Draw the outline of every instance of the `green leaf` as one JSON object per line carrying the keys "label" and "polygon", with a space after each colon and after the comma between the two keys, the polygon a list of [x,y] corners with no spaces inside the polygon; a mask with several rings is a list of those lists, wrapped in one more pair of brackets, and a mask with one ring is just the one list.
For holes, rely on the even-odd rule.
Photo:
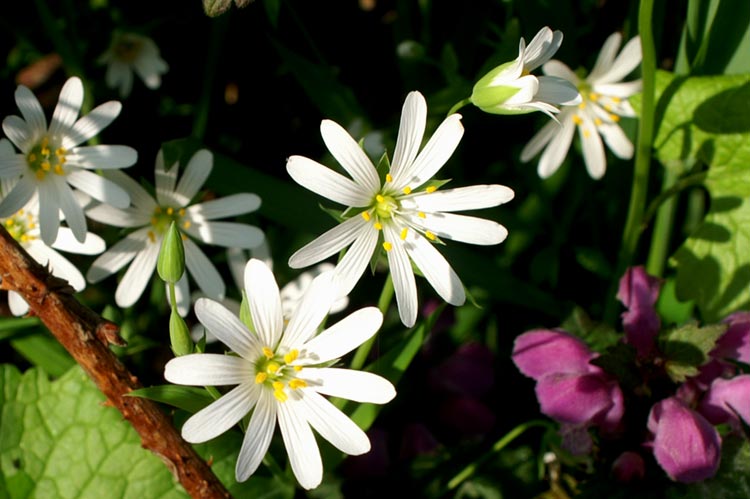
{"label": "green leaf", "polygon": [[666,331],[659,339],[660,347],[665,359],[665,369],[672,380],[678,383],[683,382],[687,377],[696,376],[699,372],[698,368],[709,360],[708,354],[714,347],[718,338],[727,330],[727,324],[719,324],[700,327],[696,323],[692,323]]}
{"label": "green leaf", "polygon": [[4,318],[0,322],[0,341],[25,333],[28,328],[41,325],[39,319],[35,317],[11,318]]}
{"label": "green leaf", "polygon": [[75,361],[60,343],[54,338],[50,334],[45,328],[39,327],[36,332],[15,338],[10,341],[12,347],[32,364],[41,368],[46,372],[54,377],[58,377],[62,375],[75,365]]}
{"label": "green leaf", "polygon": [[57,381],[51,382],[43,371],[34,368],[21,375],[14,366],[2,365],[0,369],[0,426],[3,430],[0,440],[0,475],[10,498],[41,497],[99,498],[110,497],[142,499],[146,497],[175,498],[187,497],[162,462],[154,455],[141,447],[139,437],[117,410],[104,404],[105,399],[79,368],[72,369]]}
{"label": "green leaf", "polygon": [[158,386],[145,387],[128,393],[127,396],[140,397],[171,405],[194,414],[215,400],[202,388],[173,385],[156,385]]}

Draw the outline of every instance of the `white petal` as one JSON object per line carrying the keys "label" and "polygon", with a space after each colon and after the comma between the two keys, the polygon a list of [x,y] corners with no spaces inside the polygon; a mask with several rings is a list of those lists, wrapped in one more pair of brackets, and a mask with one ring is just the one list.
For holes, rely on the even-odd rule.
{"label": "white petal", "polygon": [[259,397],[255,409],[248,425],[238,457],[235,469],[236,478],[238,482],[245,481],[255,472],[265,456],[270,445],[276,424],[277,405],[271,392],[267,390],[259,389]]}
{"label": "white petal", "polygon": [[574,85],[577,85],[580,81],[577,75],[565,64],[557,60],[551,60],[543,65],[542,70],[545,75],[558,77],[566,80],[570,82]]}
{"label": "white petal", "polygon": [[552,32],[548,27],[543,27],[534,37],[526,49],[524,56],[524,69],[529,73],[546,62],[555,54],[561,45],[563,38],[563,33],[559,31]]}
{"label": "white petal", "polygon": [[495,185],[478,185],[420,194],[403,199],[402,206],[414,210],[428,212],[449,212],[471,210],[494,207],[506,203],[514,198],[514,191],[506,186],[494,184]]}
{"label": "white petal", "polygon": [[49,266],[52,274],[57,277],[66,280],[76,291],[80,291],[84,289],[86,284],[82,274],[72,263],[53,249],[43,244],[36,244],[28,248],[29,253],[33,256],[36,261],[45,266]]}
{"label": "white petal", "polygon": [[561,121],[562,128],[558,134],[550,142],[544,151],[538,163],[538,173],[541,178],[546,178],[555,173],[562,163],[569,150],[575,130],[575,125],[571,116]]}
{"label": "white petal", "polygon": [[278,286],[271,271],[261,260],[252,259],[247,262],[244,278],[245,289],[254,326],[259,335],[264,346],[274,349],[279,341],[284,326]]}
{"label": "white petal", "polygon": [[316,487],[321,483],[323,469],[320,453],[312,431],[304,416],[304,410],[292,396],[287,401],[278,405],[278,419],[283,441],[286,448],[290,463],[295,476],[302,487],[309,490]]}
{"label": "white petal", "polygon": [[285,329],[280,345],[290,348],[298,347],[314,335],[328,313],[337,296],[337,288],[333,278],[333,273],[329,272],[318,276],[310,284],[295,311],[292,315]]}
{"label": "white petal", "polygon": [[8,292],[8,304],[11,312],[14,316],[18,317],[23,316],[27,314],[30,308],[28,304],[21,295],[14,291],[10,290]]}
{"label": "white petal", "polygon": [[351,455],[360,455],[370,450],[370,442],[366,434],[346,415],[327,400],[314,391],[310,390],[304,390],[304,394],[297,402],[305,412],[305,416],[309,424],[326,440],[342,452]]}
{"label": "white petal", "polygon": [[[241,290],[244,289],[244,270],[249,258],[246,251],[239,248],[230,248],[227,249],[227,263],[235,284],[237,288]],[[265,262],[268,266],[268,262]]]}
{"label": "white petal", "polygon": [[186,267],[202,291],[210,298],[219,300],[224,297],[226,289],[222,278],[217,269],[199,247],[189,238],[183,240]]}
{"label": "white petal", "polygon": [[53,244],[57,236],[60,224],[59,212],[60,202],[58,198],[58,190],[52,181],[38,183],[39,201],[39,221],[41,238],[45,243],[49,245]]}
{"label": "white petal", "polygon": [[407,239],[406,249],[412,260],[435,290],[446,302],[458,306],[465,302],[465,294],[463,286],[458,276],[447,261],[432,244],[419,234]]}
{"label": "white petal", "polygon": [[13,215],[27,204],[37,190],[37,184],[26,177],[22,177],[5,197],[0,202],[0,218],[6,218]]}
{"label": "white petal", "polygon": [[0,144],[6,144],[8,147],[2,147],[3,151],[0,155],[0,179],[14,179],[18,177],[23,173],[27,171],[28,165],[25,156],[22,154],[16,154],[7,139],[0,139]]}
{"label": "white petal", "polygon": [[77,166],[88,169],[115,169],[128,167],[136,163],[137,159],[137,151],[129,146],[115,145],[97,145],[93,146],[83,146],[72,149],[66,156],[69,165]]}
{"label": "white petal", "polygon": [[36,141],[35,135],[35,130],[31,129],[27,123],[18,116],[13,115],[7,117],[3,120],[2,127],[6,135],[20,150],[26,154],[32,149]]}
{"label": "white petal", "polygon": [[297,183],[313,192],[343,205],[357,207],[364,207],[370,204],[377,189],[368,190],[342,175],[310,159],[300,156],[291,156],[287,161],[287,172]]}
{"label": "white petal", "polygon": [[391,175],[395,178],[399,178],[402,170],[413,162],[416,157],[422,142],[425,130],[427,111],[427,106],[424,98],[421,93],[414,91],[408,94],[402,109],[401,120],[395,149],[391,163]]}
{"label": "white petal", "polygon": [[53,248],[72,253],[86,255],[94,255],[103,252],[107,245],[101,237],[88,231],[83,242],[76,240],[72,232],[69,228],[63,227],[59,230],[57,238],[52,246]]}
{"label": "white petal", "polygon": [[116,208],[127,208],[130,204],[130,198],[127,192],[121,187],[115,183],[93,172],[85,170],[77,170],[70,172],[67,176],[67,181],[73,186],[88,194],[95,199],[108,204]]}
{"label": "white petal", "polygon": [[520,89],[514,94],[508,98],[502,103],[497,106],[501,109],[512,109],[521,105],[522,104],[526,104],[532,101],[538,90],[539,86],[539,82],[538,77],[531,75],[525,75],[510,83],[511,85]]}
{"label": "white petal", "polygon": [[382,324],[383,317],[381,312],[376,307],[367,307],[354,312],[319,334],[302,346],[297,364],[302,365],[317,364],[340,358],[356,348],[374,335]]}
{"label": "white petal", "polygon": [[81,80],[76,77],[70,77],[63,86],[55,109],[53,115],[49,129],[49,135],[52,137],[62,137],[68,134],[71,127],[73,126],[80,111],[83,100],[83,86]]}
{"label": "white petal", "polygon": [[479,218],[448,213],[427,213],[424,218],[418,217],[410,217],[410,221],[414,224],[429,230],[441,238],[445,238],[470,244],[483,245],[494,245],[503,242],[507,236],[508,232],[506,228],[496,222]]}
{"label": "white petal", "polygon": [[199,321],[215,336],[232,351],[251,361],[258,360],[254,357],[262,348],[257,337],[231,312],[223,305],[213,300],[206,298],[199,298],[195,304],[195,313]]}
{"label": "white petal", "polygon": [[149,225],[151,216],[149,213],[145,213],[139,210],[131,208],[125,210],[113,207],[107,204],[99,204],[86,210],[86,215],[93,220],[106,224],[124,228],[141,227],[145,225]]}
{"label": "white petal", "polygon": [[47,131],[47,123],[44,111],[36,97],[30,89],[20,84],[15,91],[15,100],[24,119],[27,123],[29,127],[34,133],[34,139],[35,141],[41,138],[41,135]]}
{"label": "white petal", "polygon": [[365,271],[376,248],[379,236],[377,229],[369,223],[365,223],[361,227],[358,235],[344,256],[336,266],[335,273],[339,288],[338,295],[340,297],[348,295],[350,293]]}
{"label": "white petal", "polygon": [[634,153],[634,147],[628,138],[617,124],[612,124],[604,123],[598,127],[599,134],[601,134],[610,150],[618,157],[622,159],[631,159]]}
{"label": "white petal", "polygon": [[213,165],[213,156],[209,150],[201,149],[194,154],[189,161],[179,182],[174,192],[174,198],[179,206],[186,206],[192,198],[196,195],[211,173]]}
{"label": "white petal", "polygon": [[611,69],[600,77],[596,78],[595,83],[600,84],[619,82],[636,68],[641,63],[642,57],[640,39],[637,35],[625,45],[622,50],[613,63]]}
{"label": "white petal", "polygon": [[302,268],[318,262],[332,255],[337,253],[355,240],[360,234],[363,226],[368,224],[359,216],[348,219],[326,232],[297,251],[289,258],[288,265],[292,268]]}
{"label": "white petal", "polygon": [[392,244],[391,250],[387,252],[387,256],[391,275],[393,281],[400,317],[403,324],[407,327],[412,327],[416,321],[417,313],[417,293],[415,279],[409,259],[401,241],[399,232],[389,224],[384,226],[384,240]]}
{"label": "white petal", "polygon": [[96,259],[88,271],[86,277],[89,282],[95,283],[116,272],[124,266],[134,258],[136,254],[145,249],[146,245],[149,244],[148,235],[149,228],[144,228],[130,234],[110,248],[110,249]]}
{"label": "white petal", "polygon": [[443,121],[413,163],[404,169],[398,179],[393,178],[393,188],[399,190],[407,186],[416,187],[422,184],[428,180],[441,169],[453,153],[461,140],[464,131],[459,114],[452,114]]}
{"label": "white petal", "polygon": [[118,286],[115,295],[115,300],[118,306],[124,308],[132,306],[141,296],[145,288],[150,281],[155,269],[161,241],[158,238],[156,242],[147,241],[144,249],[137,253]]}
{"label": "white petal", "polygon": [[69,186],[62,180],[62,179],[52,178],[48,180],[55,183],[56,185],[61,210],[65,216],[66,221],[76,239],[81,243],[85,240],[87,232],[87,225],[83,210]]}
{"label": "white petal", "polygon": [[[633,81],[622,83],[595,84],[591,88],[602,95],[621,98],[627,98],[642,91],[642,81],[640,80]],[[633,113],[628,116],[633,116],[636,114]]]}
{"label": "white petal", "polygon": [[228,355],[204,353],[196,353],[174,358],[165,364],[164,378],[172,383],[183,385],[198,386],[219,386],[234,385],[254,381],[255,369],[250,362],[243,358]]}
{"label": "white petal", "polygon": [[[177,282],[175,286],[175,296],[178,313],[182,317],[186,317],[188,314],[190,309],[191,299],[190,289],[188,277],[188,272],[184,272],[180,279]],[[165,293],[167,297],[168,304],[172,307],[168,284],[165,281]]]}
{"label": "white petal", "polygon": [[133,205],[145,214],[152,215],[157,205],[156,201],[151,194],[144,189],[140,184],[131,177],[122,171],[118,170],[104,170],[103,176],[123,188],[128,194]]}
{"label": "white petal", "polygon": [[305,380],[310,388],[322,394],[363,403],[385,404],[394,398],[396,394],[395,388],[389,381],[382,377],[372,373],[347,369],[306,367],[297,373],[297,377]]}
{"label": "white petal", "polygon": [[327,147],[333,156],[352,178],[364,191],[372,193],[377,192],[380,187],[380,181],[374,166],[363,150],[344,128],[330,120],[323,120],[320,125],[321,135]]}
{"label": "white petal", "polygon": [[239,193],[193,205],[186,209],[187,214],[192,221],[212,220],[240,215],[255,211],[261,206],[261,200],[259,196],[249,193]]}
{"label": "white petal", "polygon": [[205,243],[225,247],[233,247],[245,249],[255,248],[261,244],[265,238],[263,231],[256,227],[246,224],[230,222],[208,221],[192,223],[183,230],[197,239]]}
{"label": "white petal", "polygon": [[190,443],[202,443],[212,439],[225,432],[241,420],[253,407],[258,399],[260,386],[252,382],[242,384],[238,386],[195,414],[186,421],[181,430],[183,438]]}
{"label": "white petal", "polygon": [[609,71],[612,66],[623,37],[619,32],[614,32],[606,39],[600,51],[594,66],[589,74],[587,79],[591,82],[594,82],[603,75]]}
{"label": "white petal", "polygon": [[174,193],[179,166],[176,162],[171,168],[167,169],[164,163],[163,153],[160,149],[157,155],[155,165],[155,184],[157,200],[160,205],[176,207],[176,202],[174,198]]}
{"label": "white petal", "polygon": [[521,152],[520,159],[523,162],[528,162],[540,152],[561,130],[561,123],[557,121],[548,121],[532,138],[524,147]]}
{"label": "white petal", "polygon": [[538,76],[539,86],[538,90],[534,97],[535,100],[556,105],[561,105],[570,106],[579,104],[583,101],[576,87],[567,80],[552,76]]}
{"label": "white petal", "polygon": [[110,124],[120,113],[122,106],[120,102],[114,101],[110,101],[98,106],[89,113],[76,121],[68,135],[65,136],[61,146],[67,149],[72,148],[90,139],[95,136]]}
{"label": "white petal", "polygon": [[606,157],[602,141],[593,122],[587,116],[583,116],[583,124],[579,127],[579,135],[582,145],[583,155],[587,170],[593,179],[599,179],[604,175],[606,168]]}

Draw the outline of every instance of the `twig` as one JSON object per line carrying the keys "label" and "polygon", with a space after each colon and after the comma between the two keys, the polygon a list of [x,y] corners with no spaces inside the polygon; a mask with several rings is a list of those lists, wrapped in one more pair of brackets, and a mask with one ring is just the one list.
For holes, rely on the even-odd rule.
{"label": "twig", "polygon": [[4,228],[0,226],[0,266],[1,288],[19,293],[28,303],[31,311],[38,317],[85,371],[112,405],[118,409],[140,435],[142,446],[158,455],[192,498],[229,498],[230,494],[216,477],[206,463],[178,433],[165,413],[153,402],[144,398],[126,396],[130,392],[141,387],[139,381],[117,358],[109,348],[109,344],[125,344],[118,332],[118,327],[81,304],[71,294],[72,289],[66,282],[51,275],[45,268],[29,257]]}

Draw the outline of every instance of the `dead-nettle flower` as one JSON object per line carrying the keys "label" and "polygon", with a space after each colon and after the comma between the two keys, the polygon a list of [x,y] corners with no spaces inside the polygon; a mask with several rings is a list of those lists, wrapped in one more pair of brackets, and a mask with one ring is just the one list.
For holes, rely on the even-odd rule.
{"label": "dead-nettle flower", "polygon": [[641,62],[640,38],[636,36],[627,43],[621,52],[617,54],[621,41],[621,35],[615,32],[606,40],[592,71],[585,79],[580,78],[565,64],[556,60],[548,61],[542,68],[545,74],[565,79],[578,88],[583,99],[576,107],[565,104],[557,118],[560,123],[547,123],[522,150],[521,160],[527,162],[544,149],[538,164],[538,174],[543,178],[549,177],[559,168],[568,152],[576,127],[579,132],[585,164],[590,176],[595,179],[602,178],[606,169],[606,156],[600,136],[616,156],[623,159],[631,159],[634,147],[619,125],[621,117],[632,117],[636,115],[627,98],[641,91],[641,80],[622,82]]}
{"label": "dead-nettle flower", "polygon": [[105,78],[108,87],[118,89],[121,98],[127,97],[132,90],[133,78],[133,72],[137,74],[148,88],[155,89],[161,85],[161,76],[168,71],[168,65],[160,56],[159,48],[151,38],[135,33],[125,32],[127,33],[118,32],[113,35],[111,44],[107,51],[98,58],[97,63],[107,65]]}
{"label": "dead-nettle flower", "polygon": [[212,439],[228,430],[252,411],[236,465],[237,481],[245,481],[255,472],[269,448],[277,420],[293,471],[302,488],[310,489],[319,486],[323,473],[322,460],[312,429],[342,452],[354,456],[370,451],[370,442],[366,434],[348,417],[321,395],[329,395],[359,402],[383,404],[395,397],[395,388],[386,379],[371,373],[331,367],[331,362],[348,353],[373,336],[382,325],[382,314],[375,306],[360,309],[316,335],[317,330],[337,297],[337,289],[331,273],[320,274],[311,284],[291,318],[285,324],[278,287],[271,272],[264,263],[255,259],[248,261],[245,272],[245,287],[253,327],[252,331],[220,303],[204,298],[197,301],[195,311],[199,321],[237,355],[211,354],[190,354],[170,360],[165,367],[165,378],[172,383],[196,386],[237,386],[187,420],[181,433],[188,442],[199,443]]}
{"label": "dead-nettle flower", "polygon": [[558,105],[574,105],[581,102],[581,97],[575,87],[567,80],[554,76],[536,76],[529,74],[534,70],[549,60],[556,52],[562,43],[563,35],[560,31],[553,31],[547,27],[543,27],[526,47],[523,37],[519,42],[519,55],[515,60],[496,67],[480,79],[475,85],[470,98],[471,102],[485,112],[496,114],[522,114],[540,110],[551,117],[559,111]]}
{"label": "dead-nettle flower", "polygon": [[[78,242],[68,227],[61,227],[53,245],[48,245],[41,240],[38,217],[39,202],[35,194],[24,207],[10,217],[0,218],[0,223],[31,257],[40,264],[47,267],[54,276],[65,280],[76,292],[81,291],[85,288],[86,282],[80,270],[72,263],[57,251],[86,255],[93,255],[101,253],[105,248],[105,241],[95,234],[88,232],[83,242]],[[29,310],[29,306],[22,296],[11,289],[8,293],[8,304],[12,314],[16,316],[25,315]],[[11,190],[15,181],[2,181],[2,193],[5,194]]]}
{"label": "dead-nettle flower", "polygon": [[94,261],[86,276],[89,282],[95,283],[114,273],[132,261],[116,290],[115,299],[119,307],[129,307],[137,301],[150,280],[155,268],[163,235],[173,220],[182,234],[187,271],[175,286],[178,309],[183,316],[189,311],[190,295],[187,274],[189,272],[205,295],[219,300],[225,295],[225,285],[217,269],[193,239],[203,243],[226,247],[252,248],[262,243],[265,234],[252,225],[216,220],[255,211],[260,205],[260,199],[256,194],[240,193],[196,204],[190,204],[209,176],[213,166],[213,156],[208,150],[199,150],[191,157],[179,182],[177,178],[179,167],[178,162],[166,169],[162,152],[158,152],[155,168],[156,199],[133,179],[121,172],[106,172],[107,177],[120,185],[129,193],[133,206],[122,210],[102,203],[87,210],[87,216],[102,223],[125,228],[137,228]]}
{"label": "dead-nettle flower", "polygon": [[460,115],[452,114],[443,121],[420,153],[420,147],[426,126],[427,106],[423,96],[417,91],[409,93],[404,104],[396,146],[389,170],[381,179],[374,165],[354,139],[337,123],[325,119],[321,124],[321,134],[330,152],[352,178],[346,177],[317,162],[302,156],[293,156],[288,159],[287,170],[295,181],[314,192],[348,207],[342,216],[347,217],[341,224],[318,237],[292,255],[288,264],[293,268],[307,267],[350,247],[334,271],[341,283],[341,296],[349,294],[378,250],[378,243],[385,250],[393,281],[401,320],[408,327],[414,326],[417,315],[417,291],[412,261],[444,300],[454,305],[464,304],[465,298],[463,285],[451,266],[432,244],[444,238],[480,245],[493,245],[502,242],[507,235],[507,230],[497,222],[451,213],[461,211],[493,207],[513,199],[513,190],[501,185],[482,185],[438,191],[438,183],[429,181],[443,166],[455,150],[463,134]]}
{"label": "dead-nettle flower", "polygon": [[72,77],[63,85],[49,128],[43,109],[34,94],[25,86],[19,85],[15,93],[16,102],[23,117],[9,116],[3,120],[3,131],[22,153],[0,156],[0,179],[20,179],[0,204],[0,217],[10,217],[21,208],[38,192],[40,236],[48,246],[55,242],[60,224],[59,210],[63,212],[67,224],[78,241],[83,242],[88,231],[83,209],[71,188],[76,188],[101,202],[123,209],[129,205],[128,193],[116,184],[89,170],[100,169],[108,171],[133,165],[138,157],[136,151],[130,147],[117,145],[80,146],[110,124],[120,114],[121,104],[115,100],[102,104],[83,117],[77,118],[83,102],[83,86],[80,79]]}

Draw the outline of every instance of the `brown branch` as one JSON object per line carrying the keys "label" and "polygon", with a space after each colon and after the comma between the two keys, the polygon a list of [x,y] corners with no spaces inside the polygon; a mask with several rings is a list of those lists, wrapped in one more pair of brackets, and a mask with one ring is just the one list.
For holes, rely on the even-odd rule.
{"label": "brown branch", "polygon": [[28,302],[32,313],[38,316],[41,320],[90,377],[112,405],[118,409],[140,435],[142,446],[158,456],[193,498],[229,498],[230,494],[216,477],[206,463],[178,433],[165,413],[153,402],[147,399],[127,396],[129,392],[142,387],[137,378],[128,371],[109,348],[109,343],[124,344],[118,333],[118,327],[81,304],[72,296],[71,289],[67,282],[51,276],[47,270],[31,258],[25,252],[4,228],[0,226],[0,275],[3,289],[16,291]]}

